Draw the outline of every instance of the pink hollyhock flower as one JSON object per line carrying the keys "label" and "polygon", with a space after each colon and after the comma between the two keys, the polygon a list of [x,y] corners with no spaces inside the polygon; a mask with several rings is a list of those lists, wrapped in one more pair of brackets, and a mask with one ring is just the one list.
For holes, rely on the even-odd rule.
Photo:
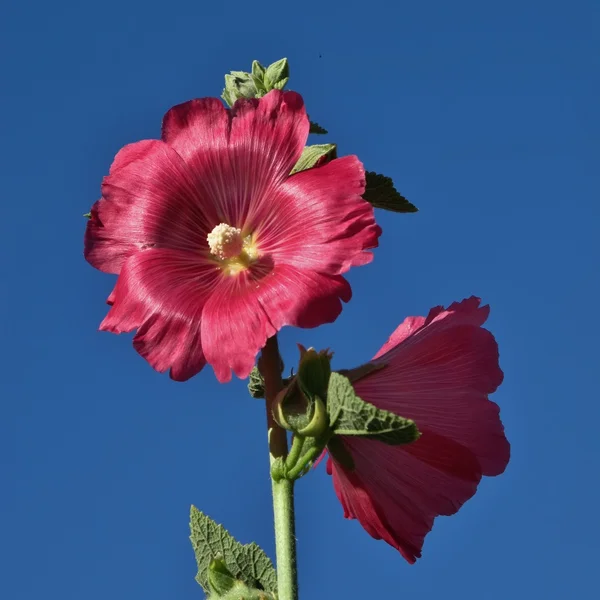
{"label": "pink hollyhock flower", "polygon": [[489,315],[489,306],[479,307],[480,300],[473,297],[445,308],[438,307],[431,310],[428,317],[409,317],[396,330],[370,363],[382,367],[354,382],[356,394],[375,406],[415,420],[422,436],[411,445],[393,446],[359,437],[339,436],[344,452],[336,458],[331,452],[326,469],[333,475],[334,488],[348,518],[356,518],[372,537],[384,540],[399,551],[408,562],[413,563],[420,557],[425,535],[431,530],[436,516],[454,514],[474,494],[483,475],[492,476],[502,474],[509,460],[510,450],[499,415],[499,407],[487,398],[502,383],[503,375],[498,363],[498,349],[493,335],[481,327]]}
{"label": "pink hollyhock flower", "polygon": [[162,140],[148,140],[125,146],[117,155],[102,185],[102,198],[93,206],[85,237],[85,257],[95,268],[120,275],[108,302],[113,306],[99,328],[115,333],[137,330],[133,343],[137,351],[158,371],[170,370],[172,379],[184,381],[199,372],[209,362],[221,383],[230,380],[232,371],[241,378],[248,377],[260,347],[285,324],[308,328],[334,321],[352,293],[342,274],[354,266],[370,263],[373,254],[364,250],[376,247],[381,230],[375,223],[372,206],[361,198],[365,186],[364,167],[355,155],[289,176],[307,141],[309,123],[301,96],[292,92],[273,91],[259,100],[239,100],[231,110],[215,98],[196,99],[172,108],[163,119]]}

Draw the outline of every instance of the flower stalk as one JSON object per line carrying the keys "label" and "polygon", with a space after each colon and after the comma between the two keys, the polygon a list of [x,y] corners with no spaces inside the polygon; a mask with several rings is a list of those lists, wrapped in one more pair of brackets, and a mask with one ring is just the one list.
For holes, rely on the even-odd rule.
{"label": "flower stalk", "polygon": [[[284,478],[272,478],[272,487],[276,548],[276,558],[278,589],[278,600],[298,600],[297,568],[294,505],[294,481]],[[273,406],[277,395],[283,387],[281,372],[281,362],[278,347],[277,337],[273,336],[267,340],[259,362],[259,368],[264,379],[270,459],[271,468],[277,460],[284,461],[288,453],[287,436],[286,431],[277,424],[273,416]]]}

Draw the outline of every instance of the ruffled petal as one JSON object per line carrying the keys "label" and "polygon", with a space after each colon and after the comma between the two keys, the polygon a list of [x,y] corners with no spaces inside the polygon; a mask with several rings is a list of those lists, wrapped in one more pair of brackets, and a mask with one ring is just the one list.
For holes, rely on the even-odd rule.
{"label": "ruffled petal", "polygon": [[291,325],[307,328],[334,321],[342,310],[341,301],[348,302],[351,296],[350,285],[341,277],[328,277],[313,272],[303,271],[287,265],[274,265],[266,261],[257,263],[251,269],[236,276],[223,278],[205,306],[202,315],[202,344],[207,361],[211,364],[219,381],[224,382],[231,380],[231,370],[240,378],[247,378],[255,363],[256,355],[269,338],[285,325]]}
{"label": "ruffled petal", "polygon": [[272,207],[274,193],[281,182],[287,177],[300,156],[308,136],[309,123],[301,96],[296,93],[274,90],[259,100],[240,100],[228,111],[219,100],[211,98],[193,100],[172,108],[163,119],[163,140],[176,150],[193,171],[198,192],[214,210],[214,226],[222,222],[241,228],[250,233],[253,225],[249,220],[259,206]]}
{"label": "ruffled petal", "polygon": [[386,363],[386,368],[375,371],[355,383],[357,395],[377,406],[414,420],[421,431],[434,432],[451,439],[471,450],[480,462],[485,475],[497,475],[503,472],[509,460],[510,450],[499,415],[499,407],[487,398],[502,383],[503,375],[498,363],[498,347],[492,334],[481,327],[488,314],[488,307],[479,308],[479,300],[473,298],[451,306],[446,312],[440,308],[433,309],[427,319],[417,318],[407,319],[377,355],[377,362]]}
{"label": "ruffled petal", "polygon": [[162,372],[171,369],[170,375],[174,380],[185,381],[200,371],[206,362],[202,347],[201,332],[201,319],[202,309],[221,276],[221,272],[213,263],[199,259],[198,255],[170,249],[150,249],[133,254],[124,264],[115,289],[111,295],[112,307],[99,328],[116,334],[138,329],[133,342],[135,348],[157,371]]}
{"label": "ruffled petal", "polygon": [[482,475],[480,466],[475,456],[463,446],[433,433],[425,433],[417,442],[404,446],[391,446],[360,438],[343,437],[343,442],[353,459],[355,467],[350,471],[333,459],[328,463],[328,471],[332,474],[335,491],[343,507],[346,518],[357,519],[368,533],[376,539],[382,539],[400,551],[408,562],[413,563],[420,557],[425,536],[431,529],[436,516],[454,514],[475,492]]}
{"label": "ruffled petal", "polygon": [[271,255],[276,261],[329,274],[342,274],[354,266],[366,264],[372,260],[372,253],[364,251],[376,247],[382,229],[375,223],[373,207],[362,198],[365,182],[363,164],[354,156],[347,156],[330,162],[325,165],[300,172],[287,179],[270,202],[256,205],[250,222],[256,223],[255,234],[260,251]]}
{"label": "ruffled petal", "polygon": [[147,140],[124,147],[116,156],[109,174],[104,180],[102,187],[103,198],[93,206],[86,230],[84,255],[91,264],[102,271],[118,274],[124,262],[132,253],[148,247],[159,246],[187,250],[207,250],[206,236],[210,228],[192,179],[185,164],[176,152],[163,142],[155,140]]}

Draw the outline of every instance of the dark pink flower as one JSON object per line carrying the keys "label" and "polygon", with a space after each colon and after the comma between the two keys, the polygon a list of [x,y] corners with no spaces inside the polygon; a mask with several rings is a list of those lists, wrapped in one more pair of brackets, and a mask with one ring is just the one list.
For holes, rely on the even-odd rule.
{"label": "dark pink flower", "polygon": [[425,535],[430,531],[436,516],[454,514],[475,493],[481,477],[502,474],[509,460],[510,450],[499,415],[499,407],[487,398],[502,383],[503,375],[498,363],[498,349],[493,335],[482,327],[489,313],[489,307],[479,307],[480,300],[473,297],[445,308],[438,307],[431,310],[428,317],[409,317],[400,325],[373,359],[372,363],[388,365],[353,383],[358,396],[376,406],[414,420],[422,435],[417,441],[409,445],[393,446],[363,438],[344,436],[339,438],[354,462],[353,469],[331,455],[327,466],[347,518],[356,518],[372,537],[384,540],[398,550],[410,564],[420,557]]}
{"label": "dark pink flower", "polygon": [[348,283],[341,275],[352,267],[370,262],[373,254],[364,250],[375,247],[381,231],[374,221],[372,206],[361,198],[365,183],[363,166],[355,156],[344,157],[318,167],[289,176],[306,143],[309,125],[302,99],[297,93],[272,91],[260,100],[239,100],[230,111],[216,98],[194,100],[172,108],[163,119],[162,140],[146,140],[124,147],[117,155],[102,187],[102,198],[93,206],[85,237],[85,257],[95,268],[120,275],[110,299],[111,309],[99,328],[116,333],[135,331],[134,347],[158,371],[170,370],[172,379],[186,380],[210,363],[220,381],[229,381],[232,371],[241,378],[247,377],[264,342],[286,324],[307,328],[334,321],[352,294]]}

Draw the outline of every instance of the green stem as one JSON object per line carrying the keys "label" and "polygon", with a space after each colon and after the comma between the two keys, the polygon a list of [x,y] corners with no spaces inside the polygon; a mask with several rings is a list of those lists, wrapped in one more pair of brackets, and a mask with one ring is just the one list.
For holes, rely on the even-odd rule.
{"label": "green stem", "polygon": [[304,443],[304,439],[296,435],[294,435],[291,448],[285,462],[287,468],[289,469],[294,467],[301,455],[303,449]]}
{"label": "green stem", "polygon": [[323,452],[323,448],[318,446],[313,446],[307,451],[287,473],[286,476],[292,481],[296,480],[312,461],[313,461]]}
{"label": "green stem", "polygon": [[275,528],[278,590],[278,600],[298,600],[297,568],[294,508],[294,481],[283,479],[272,482],[274,515],[275,515]]}
{"label": "green stem", "polygon": [[[278,580],[278,600],[298,600],[294,506],[294,482],[284,479],[276,481],[272,477],[272,487],[275,531],[277,576]],[[286,431],[277,424],[273,417],[273,406],[277,395],[283,387],[281,372],[281,362],[276,335],[268,339],[261,356],[259,363],[259,368],[264,379],[271,467],[277,459],[285,460],[288,451]]]}

